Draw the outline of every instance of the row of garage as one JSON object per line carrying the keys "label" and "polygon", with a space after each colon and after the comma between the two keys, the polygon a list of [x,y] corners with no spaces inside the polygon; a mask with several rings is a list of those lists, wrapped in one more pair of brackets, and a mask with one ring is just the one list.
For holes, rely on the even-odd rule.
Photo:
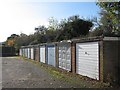
{"label": "row of garage", "polygon": [[[111,52],[117,52],[114,50],[117,50],[119,46],[119,38],[117,38],[117,39],[113,37],[113,38],[106,37],[104,38],[100,37],[96,37],[94,38],[80,39],[65,41],[51,43],[47,43],[36,45],[22,46],[20,49],[20,56],[21,56],[38,61],[39,62],[54,66],[55,67],[59,68],[75,73],[94,79],[104,81],[110,80],[106,78],[112,78],[113,80],[114,76],[116,80],[116,74],[118,77],[119,73],[119,72],[114,73],[113,71],[116,70],[114,71],[120,70],[118,65],[119,61],[118,58],[114,58],[119,56],[113,54],[113,57],[109,58],[109,54],[111,54],[112,56]],[[108,66],[114,65],[109,63],[112,62],[117,65],[114,66],[116,67],[111,68]],[[114,49],[108,50],[105,48],[113,48],[113,46],[112,44],[116,45]],[[115,63],[116,62],[118,63]],[[117,79],[118,81],[118,78]]]}
{"label": "row of garage", "polygon": [[22,47],[20,50],[20,56],[21,56],[31,59],[35,60],[39,62],[45,63],[51,65],[55,67],[58,67],[66,70],[71,71],[71,43],[65,42],[63,43],[59,43],[59,47],[58,45],[57,47],[58,43],[52,44],[54,43],[50,44],[51,43],[47,44],[38,45],[28,46]]}

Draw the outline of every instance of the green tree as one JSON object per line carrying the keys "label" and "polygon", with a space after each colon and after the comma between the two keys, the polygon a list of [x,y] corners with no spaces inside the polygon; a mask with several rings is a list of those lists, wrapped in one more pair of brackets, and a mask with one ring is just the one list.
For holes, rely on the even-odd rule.
{"label": "green tree", "polygon": [[16,38],[20,36],[16,34],[12,34],[11,36],[7,38],[6,43],[6,45],[13,46],[15,45]]}
{"label": "green tree", "polygon": [[47,41],[45,35],[46,37],[46,32],[49,30],[44,26],[43,25],[41,26],[42,25],[38,26],[39,27],[35,28],[35,32],[33,36],[34,38],[34,40],[29,44],[36,44],[43,43]]}
{"label": "green tree", "polygon": [[78,15],[74,15],[76,16],[72,16],[68,18],[67,22],[63,23],[65,24],[61,26],[63,26],[62,29],[61,33],[58,38],[58,40],[66,39],[70,39],[81,36],[82,35],[87,35],[88,34],[90,29],[93,25],[93,23],[89,21],[80,19]]}
{"label": "green tree", "polygon": [[100,23],[101,23],[104,30],[105,35],[107,33],[112,34],[113,33],[117,35],[120,35],[120,27],[119,29],[120,25],[120,2],[97,2],[97,4],[101,9],[100,15],[101,15]]}
{"label": "green tree", "polygon": [[54,31],[58,29],[59,25],[58,20],[53,17],[50,17],[48,20],[49,23],[48,30],[50,30]]}
{"label": "green tree", "polygon": [[47,28],[46,27],[42,25],[41,27],[41,25],[36,28],[35,29],[35,33],[46,34]]}
{"label": "green tree", "polygon": [[97,27],[92,31],[89,33],[89,36],[93,37],[94,36],[103,36],[103,28],[102,30],[100,26],[98,27]]}
{"label": "green tree", "polygon": [[27,35],[23,33],[21,33],[19,37],[16,39],[15,44],[17,47],[29,45],[29,44],[33,39],[31,41],[31,37],[28,37],[31,35]]}

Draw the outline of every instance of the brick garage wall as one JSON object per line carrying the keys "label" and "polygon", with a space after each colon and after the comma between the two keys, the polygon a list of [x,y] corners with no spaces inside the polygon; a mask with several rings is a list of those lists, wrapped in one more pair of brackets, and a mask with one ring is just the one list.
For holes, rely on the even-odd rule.
{"label": "brick garage wall", "polygon": [[55,53],[56,57],[56,67],[59,67],[59,55],[58,51],[59,53],[58,49],[59,51],[57,44],[55,44],[55,51],[56,55]]}
{"label": "brick garage wall", "polygon": [[120,68],[119,64],[120,66],[120,60],[119,62],[120,58],[120,54],[119,56],[120,48],[120,41],[113,40],[115,41],[104,41],[103,44],[103,60],[104,58],[103,63],[103,71],[104,81],[107,82],[111,82],[112,84],[119,83],[120,81],[120,70],[119,72]]}
{"label": "brick garage wall", "polygon": [[76,50],[75,52],[76,48],[76,44],[75,43],[71,43],[71,62],[72,72],[75,73],[76,71]]}
{"label": "brick garage wall", "polygon": [[118,41],[118,83],[120,86],[120,41]]}
{"label": "brick garage wall", "polygon": [[99,75],[100,81],[104,82],[103,81],[103,41],[99,41]]}
{"label": "brick garage wall", "polygon": [[38,46],[34,48],[34,50],[35,60],[39,62],[39,47]]}

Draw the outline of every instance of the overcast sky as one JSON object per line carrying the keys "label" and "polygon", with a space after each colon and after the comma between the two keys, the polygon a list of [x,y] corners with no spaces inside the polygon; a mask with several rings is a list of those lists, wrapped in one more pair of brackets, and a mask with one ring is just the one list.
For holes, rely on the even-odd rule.
{"label": "overcast sky", "polygon": [[48,25],[48,18],[53,17],[57,19],[58,20],[60,20],[64,18],[68,18],[69,16],[76,15],[80,15],[80,17],[90,18],[91,17],[95,17],[93,16],[99,17],[98,14],[100,10],[98,6],[97,6],[95,2],[39,2],[35,0],[1,0],[0,3],[0,42],[2,42],[6,40],[8,36],[10,36],[12,34],[20,34],[21,32],[26,34],[28,35],[32,33],[34,33],[34,28],[40,25]]}

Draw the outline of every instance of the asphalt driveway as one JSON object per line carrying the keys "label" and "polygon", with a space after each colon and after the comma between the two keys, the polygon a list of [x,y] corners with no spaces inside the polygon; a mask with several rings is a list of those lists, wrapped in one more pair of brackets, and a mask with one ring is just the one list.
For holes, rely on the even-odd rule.
{"label": "asphalt driveway", "polygon": [[34,61],[31,62],[31,60],[24,60],[23,58],[17,57],[3,57],[2,60],[2,88],[87,88],[91,88],[98,87],[96,88],[102,87],[106,87],[110,86],[108,84],[104,84],[97,81],[88,80],[82,79],[80,79],[80,77],[75,76],[71,76],[64,74],[62,74],[59,72],[48,68],[47,70],[46,68],[39,65],[39,61],[37,64],[33,63]]}

